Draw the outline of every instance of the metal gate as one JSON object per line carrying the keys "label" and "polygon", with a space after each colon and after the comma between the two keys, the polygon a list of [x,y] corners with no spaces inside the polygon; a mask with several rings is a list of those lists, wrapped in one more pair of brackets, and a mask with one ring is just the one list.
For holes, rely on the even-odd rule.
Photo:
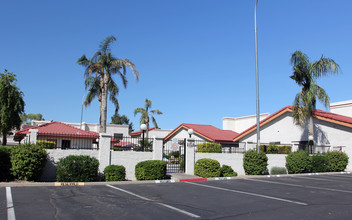
{"label": "metal gate", "polygon": [[163,148],[163,159],[167,164],[167,172],[170,173],[182,173],[185,171],[185,167],[186,139],[172,139],[164,143]]}

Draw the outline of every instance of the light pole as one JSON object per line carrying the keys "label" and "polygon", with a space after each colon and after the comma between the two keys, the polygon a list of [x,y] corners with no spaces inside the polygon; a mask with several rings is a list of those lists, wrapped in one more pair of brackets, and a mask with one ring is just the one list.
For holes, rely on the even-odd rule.
{"label": "light pole", "polygon": [[147,129],[147,125],[146,124],[142,124],[141,123],[140,128],[142,131],[142,150],[144,153],[144,147],[145,143],[144,142],[144,134]]}
{"label": "light pole", "polygon": [[256,67],[256,110],[257,134],[257,153],[261,152],[260,151],[260,118],[259,113],[260,115],[259,104],[259,85],[258,66],[258,48],[257,29],[257,21],[256,23],[257,8],[258,0],[256,0],[255,9],[255,49]]}
{"label": "light pole", "polygon": [[189,138],[191,138],[191,137],[194,132],[194,130],[192,129],[188,129]]}

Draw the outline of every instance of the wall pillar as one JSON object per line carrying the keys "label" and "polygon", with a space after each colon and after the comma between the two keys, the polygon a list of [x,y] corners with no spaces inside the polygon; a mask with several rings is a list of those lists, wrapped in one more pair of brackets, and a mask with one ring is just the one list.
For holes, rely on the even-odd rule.
{"label": "wall pillar", "polygon": [[156,138],[154,135],[153,140],[153,160],[162,160],[163,156],[163,138]]}
{"label": "wall pillar", "polygon": [[187,174],[194,175],[195,156],[195,147],[194,142],[195,142],[193,138],[188,138],[186,141],[186,155],[185,172]]}
{"label": "wall pillar", "polygon": [[36,144],[37,141],[38,129],[29,129],[29,136],[30,144]]}
{"label": "wall pillar", "polygon": [[111,136],[110,134],[100,133],[99,136],[99,170],[102,174],[105,168],[105,167],[111,165]]}

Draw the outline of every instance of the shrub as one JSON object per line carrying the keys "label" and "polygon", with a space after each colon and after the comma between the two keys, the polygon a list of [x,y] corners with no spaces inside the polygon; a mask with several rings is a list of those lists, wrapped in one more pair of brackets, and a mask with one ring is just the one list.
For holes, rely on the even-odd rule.
{"label": "shrub", "polygon": [[267,147],[267,149],[266,153],[269,154],[278,154],[279,150],[279,147],[277,145],[271,144]]}
{"label": "shrub", "polygon": [[16,179],[23,180],[34,181],[38,179],[41,175],[44,169],[46,163],[47,157],[47,152],[41,147],[37,145],[33,144],[23,144],[25,145],[20,145],[12,147],[11,152],[11,161],[12,167],[11,169],[13,174]]}
{"label": "shrub", "polygon": [[60,159],[57,165],[56,179],[60,182],[87,182],[96,181],[98,178],[98,173],[99,161],[95,158],[88,156],[81,156],[71,155]]}
{"label": "shrub", "polygon": [[328,172],[329,170],[329,166],[328,157],[325,155],[315,155],[311,156],[311,172]]}
{"label": "shrub", "polygon": [[139,147],[138,145],[135,149],[135,151],[152,152],[153,150],[153,141],[149,141],[148,139],[144,139],[144,148],[143,145],[143,140],[140,140],[139,143]]}
{"label": "shrub", "polygon": [[135,167],[135,175],[137,180],[151,180],[166,179],[166,162],[161,160],[146,160],[148,161],[143,161],[138,163]]}
{"label": "shrub", "polygon": [[311,171],[311,160],[308,153],[305,151],[301,150],[299,151],[293,152],[289,154],[288,155],[286,158],[286,167],[288,171],[288,173],[292,174],[299,173],[306,173]]}
{"label": "shrub", "polygon": [[194,172],[196,176],[205,177],[203,178],[212,177],[219,177],[221,173],[220,168],[220,164],[218,161],[211,159],[206,158],[204,159],[199,159],[195,164]]}
{"label": "shrub", "polygon": [[213,143],[205,142],[207,143],[198,144],[197,147],[197,152],[200,153],[222,153],[222,149],[221,144],[217,143]]}
{"label": "shrub", "polygon": [[333,151],[331,152],[326,153],[327,159],[328,157],[329,170],[332,172],[338,172],[343,171],[346,169],[348,162],[349,159],[346,153],[342,152]]}
{"label": "shrub", "polygon": [[274,175],[287,174],[287,171],[285,167],[272,167],[271,171],[270,172],[271,175]]}
{"label": "shrub", "polygon": [[266,173],[267,173],[267,168],[268,162],[267,164],[268,159],[264,152],[257,153],[256,150],[250,150],[246,152],[245,152],[243,160],[243,166],[246,174],[249,175],[262,175]]}
{"label": "shrub", "polygon": [[125,181],[126,174],[125,167],[120,165],[109,165],[111,166],[107,166],[104,170],[104,176],[106,181]]}
{"label": "shrub", "polygon": [[220,168],[221,175],[220,173],[221,178],[222,177],[231,177],[239,175],[237,173],[237,172],[234,171],[231,167],[232,166],[224,165]]}
{"label": "shrub", "polygon": [[37,140],[37,145],[43,147],[45,149],[55,149],[56,147],[56,143],[52,141],[41,140]]}
{"label": "shrub", "polygon": [[279,146],[279,152],[277,153],[282,154],[287,154],[291,153],[291,146]]}
{"label": "shrub", "polygon": [[0,182],[5,181],[9,181],[13,179],[13,177],[11,173],[11,164],[10,153],[11,147],[0,146]]}

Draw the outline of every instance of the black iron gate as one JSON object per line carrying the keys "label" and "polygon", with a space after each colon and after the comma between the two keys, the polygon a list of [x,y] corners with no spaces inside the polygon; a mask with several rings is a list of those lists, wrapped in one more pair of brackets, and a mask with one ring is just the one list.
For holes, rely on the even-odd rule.
{"label": "black iron gate", "polygon": [[185,171],[185,167],[186,143],[186,139],[172,139],[164,143],[163,148],[163,159],[167,164],[167,172],[170,173],[182,173]]}

